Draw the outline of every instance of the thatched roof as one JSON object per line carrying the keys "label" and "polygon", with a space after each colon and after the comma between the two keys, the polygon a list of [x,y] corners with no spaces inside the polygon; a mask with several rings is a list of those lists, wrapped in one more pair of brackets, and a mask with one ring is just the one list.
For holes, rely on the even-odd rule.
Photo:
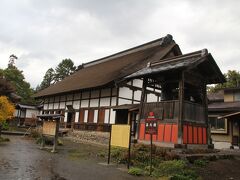
{"label": "thatched roof", "polygon": [[157,62],[166,57],[171,52],[174,56],[179,54],[180,56],[181,52],[177,44],[173,40],[171,35],[167,35],[167,36],[133,48],[114,54],[110,56],[99,59],[83,65],[82,68],[73,74],[43,90],[34,95],[34,97],[40,97],[47,96],[85,89],[94,88],[104,86],[130,74],[131,74],[146,66],[148,62]]}

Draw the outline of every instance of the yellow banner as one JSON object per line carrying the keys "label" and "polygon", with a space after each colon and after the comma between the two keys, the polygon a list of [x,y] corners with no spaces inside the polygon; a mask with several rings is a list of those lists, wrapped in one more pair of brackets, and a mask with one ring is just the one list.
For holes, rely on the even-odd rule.
{"label": "yellow banner", "polygon": [[129,146],[130,127],[130,125],[112,125],[111,134],[111,145],[114,146],[124,147],[128,148]]}

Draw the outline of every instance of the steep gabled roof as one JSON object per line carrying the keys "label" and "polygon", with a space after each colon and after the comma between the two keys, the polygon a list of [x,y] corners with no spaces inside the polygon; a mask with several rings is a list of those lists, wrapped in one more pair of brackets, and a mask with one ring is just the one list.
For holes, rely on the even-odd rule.
{"label": "steep gabled roof", "polygon": [[177,44],[173,40],[171,35],[167,35],[167,36],[133,48],[102,58],[83,65],[83,68],[79,70],[73,74],[43,90],[34,95],[34,97],[40,97],[64,93],[72,91],[76,91],[81,89],[85,89],[103,86],[116,80],[126,76],[146,66],[147,62],[156,62],[162,59],[171,52],[174,52],[175,56],[181,54],[181,51]]}
{"label": "steep gabled roof", "polygon": [[125,77],[125,79],[137,78],[147,76],[151,76],[154,74],[159,74],[170,71],[182,70],[187,69],[189,70],[194,69],[198,69],[198,70],[204,77],[207,83],[208,84],[212,84],[221,83],[225,82],[225,78],[216,63],[211,54],[205,49],[202,50],[182,55],[176,56],[171,58],[167,58],[159,62],[155,62],[153,63],[149,62],[148,66],[145,67]]}

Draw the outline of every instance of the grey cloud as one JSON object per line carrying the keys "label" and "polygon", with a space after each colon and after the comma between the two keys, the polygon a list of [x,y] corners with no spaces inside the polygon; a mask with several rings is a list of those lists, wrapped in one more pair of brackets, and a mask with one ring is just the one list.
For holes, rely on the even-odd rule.
{"label": "grey cloud", "polygon": [[[103,1],[95,0],[51,0],[47,1],[37,0],[26,0],[22,1],[12,0],[2,0],[0,3],[0,51],[2,46],[5,52],[14,53],[20,57],[17,65],[25,71],[26,79],[31,82],[32,86],[39,84],[46,70],[51,67],[55,67],[63,58],[71,58],[77,64],[79,64],[102,57],[163,36],[169,33],[171,33],[184,52],[192,51],[204,48],[208,48],[213,55],[225,73],[228,69],[235,69],[240,66],[238,62],[240,55],[238,48],[240,37],[239,33],[240,29],[239,11],[240,1],[220,1],[215,0],[211,1],[204,0],[196,1],[186,0],[180,1],[176,0],[170,1],[163,1],[153,0],[149,1],[143,0],[123,0],[119,1],[107,0]],[[3,54],[5,58],[10,55]]]}

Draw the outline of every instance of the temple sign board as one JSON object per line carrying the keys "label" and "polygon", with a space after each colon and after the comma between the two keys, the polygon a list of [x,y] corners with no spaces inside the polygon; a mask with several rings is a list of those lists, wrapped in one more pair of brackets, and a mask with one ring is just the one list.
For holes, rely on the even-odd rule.
{"label": "temple sign board", "polygon": [[42,126],[42,138],[41,149],[43,149],[45,144],[45,138],[46,136],[54,138],[53,139],[53,148],[51,152],[56,152],[56,149],[58,137],[59,125],[61,117],[62,118],[64,118],[64,116],[60,114],[42,114],[37,116],[39,119],[43,121]]}
{"label": "temple sign board", "polygon": [[43,135],[53,136],[57,135],[56,134],[57,123],[54,121],[44,121],[43,124],[43,130],[42,131]]}
{"label": "temple sign board", "polygon": [[111,145],[114,146],[123,147],[128,148],[129,146],[130,127],[130,125],[112,125],[111,134]]}
{"label": "temple sign board", "polygon": [[157,119],[155,117],[153,112],[149,112],[149,115],[147,119],[146,117],[145,124],[145,134],[152,134],[156,135],[157,133]]}

